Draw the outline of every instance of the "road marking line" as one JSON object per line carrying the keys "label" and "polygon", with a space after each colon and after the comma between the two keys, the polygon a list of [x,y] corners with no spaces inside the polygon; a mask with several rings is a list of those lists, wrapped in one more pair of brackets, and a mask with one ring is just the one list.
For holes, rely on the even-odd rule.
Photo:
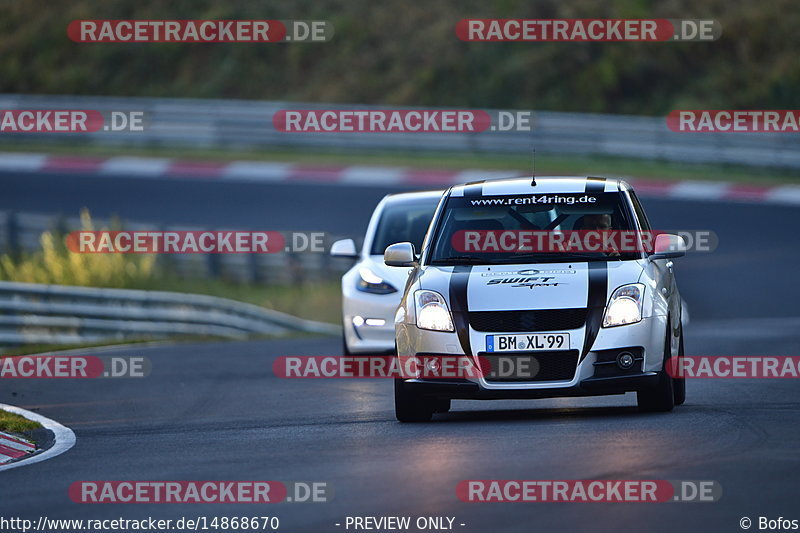
{"label": "road marking line", "polygon": [[13,459],[17,459],[26,456],[28,452],[20,450],[5,446],[0,443],[0,454],[2,454]]}
{"label": "road marking line", "polygon": [[356,166],[346,167],[341,176],[341,182],[347,184],[370,185],[392,185],[402,183],[405,171],[403,168],[395,167],[369,166]]}
{"label": "road marking line", "polygon": [[227,180],[266,181],[282,181],[288,176],[292,165],[288,163],[281,163],[250,161],[235,161],[225,166],[220,177]]}
{"label": "road marking line", "polygon": [[48,156],[44,154],[12,153],[5,152],[0,154],[0,169],[4,170],[27,171],[40,171],[44,166],[45,160]]}
{"label": "road marking line", "polygon": [[5,435],[0,435],[0,447],[28,453],[35,451],[35,446],[29,443],[23,442]]}
{"label": "road marking line", "polygon": [[775,203],[795,205],[800,205],[800,186],[794,185],[787,185],[783,186],[777,186],[770,189],[763,199],[768,202]]}
{"label": "road marking line", "polygon": [[669,196],[675,198],[699,199],[712,198],[720,198],[724,196],[728,188],[729,183],[721,182],[682,181],[676,184],[669,192]]}
{"label": "road marking line", "polygon": [[98,171],[104,174],[123,175],[134,175],[138,177],[161,177],[166,173],[172,160],[165,158],[127,157],[113,157],[106,160]]}

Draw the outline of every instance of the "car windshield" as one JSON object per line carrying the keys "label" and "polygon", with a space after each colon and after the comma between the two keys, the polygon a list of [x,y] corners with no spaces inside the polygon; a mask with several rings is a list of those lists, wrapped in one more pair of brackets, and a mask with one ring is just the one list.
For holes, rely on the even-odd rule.
{"label": "car windshield", "polygon": [[377,228],[372,244],[370,254],[375,255],[382,255],[389,245],[400,242],[411,242],[418,253],[421,249],[422,242],[439,201],[440,197],[433,196],[429,198],[397,200],[391,200],[385,205],[378,223]]}
{"label": "car windshield", "polygon": [[[556,249],[542,245],[520,246],[523,234],[544,236],[543,242],[553,242],[553,237],[568,235],[581,236],[593,231],[602,234],[629,232],[637,230],[633,217],[622,194],[617,192],[575,193],[466,197],[449,197],[438,223],[428,263],[436,265],[479,264],[520,264],[525,263],[637,259],[642,254],[629,248],[624,251],[588,251],[584,249]],[[514,246],[497,246],[498,242],[511,242]]]}

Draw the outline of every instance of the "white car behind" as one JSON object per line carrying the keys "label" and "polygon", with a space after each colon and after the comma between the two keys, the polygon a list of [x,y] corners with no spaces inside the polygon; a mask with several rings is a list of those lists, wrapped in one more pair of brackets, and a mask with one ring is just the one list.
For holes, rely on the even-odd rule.
{"label": "white car behind", "polygon": [[409,269],[385,266],[383,255],[386,247],[397,242],[413,242],[419,250],[443,190],[392,194],[383,198],[375,209],[368,225],[361,251],[357,251],[355,243],[351,238],[334,242],[330,255],[356,259],[355,265],[342,276],[343,350],[345,354],[367,354],[394,353],[395,335],[394,316],[408,277]]}

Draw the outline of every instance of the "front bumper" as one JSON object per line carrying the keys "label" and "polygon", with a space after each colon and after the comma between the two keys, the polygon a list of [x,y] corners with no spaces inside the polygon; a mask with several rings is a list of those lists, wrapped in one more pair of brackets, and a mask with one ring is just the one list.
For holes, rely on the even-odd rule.
{"label": "front bumper", "polygon": [[657,384],[659,377],[658,372],[643,372],[641,373],[610,377],[593,377],[582,380],[575,386],[565,387],[526,389],[521,388],[491,389],[483,388],[476,382],[465,380],[405,380],[404,384],[409,390],[426,397],[432,398],[488,400],[499,399],[532,399],[623,394],[627,392],[634,392],[651,388]]}
{"label": "front bumper", "polygon": [[[531,380],[510,382],[481,377],[470,378],[460,381],[407,380],[408,385],[425,395],[436,395],[458,399],[491,399],[538,398],[616,394],[645,389],[657,383],[658,373],[663,367],[665,348],[666,317],[657,316],[646,318],[635,324],[611,328],[601,328],[588,352],[580,356],[572,378],[556,381]],[[413,325],[401,323],[398,327],[398,354],[402,356],[429,355],[456,355],[463,354],[458,338],[455,333],[421,331]],[[632,368],[624,371],[616,366],[615,358],[622,351],[631,352],[637,360]],[[585,329],[570,330],[570,349],[582,351]],[[484,344],[484,334],[470,329],[470,342],[473,353],[479,355]]]}
{"label": "front bumper", "polygon": [[379,295],[361,292],[353,288],[343,293],[343,327],[346,343],[351,353],[360,354],[394,353],[395,337],[394,317],[399,301],[398,293]]}

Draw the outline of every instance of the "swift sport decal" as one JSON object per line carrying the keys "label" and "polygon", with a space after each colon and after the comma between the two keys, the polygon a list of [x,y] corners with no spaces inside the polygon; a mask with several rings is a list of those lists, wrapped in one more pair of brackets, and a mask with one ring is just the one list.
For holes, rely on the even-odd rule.
{"label": "swift sport decal", "polygon": [[468,287],[469,311],[502,311],[577,308],[585,307],[587,302],[588,280],[586,263],[579,263],[571,266],[535,267],[525,268],[521,265],[513,270],[503,266],[501,270],[479,265],[473,266],[471,279]]}
{"label": "swift sport decal", "polygon": [[532,279],[520,282],[516,284],[512,285],[512,287],[522,287],[532,289],[536,287],[556,287],[560,285],[564,285],[565,283],[554,282],[550,283],[546,282],[546,278],[540,281],[536,281],[534,277]]}
{"label": "swift sport decal", "polygon": [[539,287],[555,287],[566,283],[553,282],[554,276],[546,277],[548,276],[539,277],[533,276],[535,277],[524,277],[498,278],[492,279],[487,282],[487,286],[505,284],[509,284],[513,287],[526,287],[530,288]]}

